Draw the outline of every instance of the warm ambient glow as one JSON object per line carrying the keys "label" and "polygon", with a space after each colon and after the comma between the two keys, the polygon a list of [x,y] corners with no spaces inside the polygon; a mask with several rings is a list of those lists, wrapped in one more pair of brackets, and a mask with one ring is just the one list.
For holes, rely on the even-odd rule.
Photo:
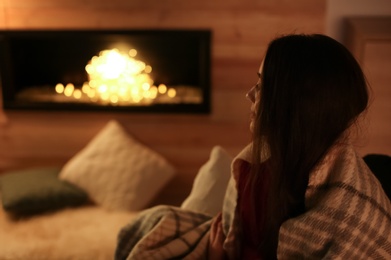
{"label": "warm ambient glow", "polygon": [[158,94],[165,95],[173,99],[176,95],[176,89],[168,89],[166,85],[161,84],[157,87],[153,85],[154,81],[149,75],[152,71],[152,67],[134,58],[137,54],[137,50],[132,49],[127,53],[120,52],[118,49],[102,50],[98,56],[94,56],[88,63],[85,68],[89,76],[89,82],[85,82],[81,88],[76,88],[72,83],[68,83],[65,87],[60,82],[56,85],[55,89],[57,93],[80,100],[84,98],[94,102],[117,105],[126,104],[148,104],[157,98]]}
{"label": "warm ambient glow", "polygon": [[87,93],[92,92],[89,96],[95,96],[96,94],[101,101],[116,104],[124,102],[129,103],[138,103],[142,101],[149,102],[145,97],[145,92],[149,91],[149,87],[153,84],[153,80],[145,70],[146,66],[144,62],[135,59],[137,51],[133,49],[129,51],[129,55],[121,52],[116,49],[100,51],[99,56],[93,57],[86,67],[86,70],[89,75],[89,84],[84,84],[85,92]]}

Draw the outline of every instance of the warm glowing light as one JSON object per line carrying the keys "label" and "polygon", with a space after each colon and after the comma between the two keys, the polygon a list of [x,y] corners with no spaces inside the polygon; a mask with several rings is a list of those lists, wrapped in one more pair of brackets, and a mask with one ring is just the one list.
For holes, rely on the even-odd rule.
{"label": "warm glowing light", "polygon": [[151,73],[152,71],[152,67],[150,65],[146,65],[145,68],[145,72],[147,73]]}
{"label": "warm glowing light", "polygon": [[129,56],[131,57],[135,57],[137,54],[137,50],[133,49],[132,48],[129,52]]}
{"label": "warm glowing light", "polygon": [[91,64],[87,64],[85,67],[85,71],[86,69],[87,73],[91,74],[89,73],[93,73],[93,66],[92,68]]}
{"label": "warm glowing light", "polygon": [[154,99],[155,98],[157,97],[158,90],[156,86],[152,86],[150,89],[150,98]]}
{"label": "warm glowing light", "polygon": [[90,82],[88,83],[91,88],[97,88],[98,84],[98,82],[97,81],[92,79],[93,80],[88,81]]}
{"label": "warm glowing light", "polygon": [[145,99],[151,98],[151,92],[144,92],[143,94],[143,98],[147,98]]}
{"label": "warm glowing light", "polygon": [[95,93],[96,94],[94,89],[89,89],[87,93],[87,96],[92,99],[93,98],[95,97]]}
{"label": "warm glowing light", "polygon": [[60,94],[64,92],[64,85],[60,83],[58,83],[55,87],[55,91]]}
{"label": "warm glowing light", "polygon": [[94,102],[100,102],[104,104],[121,105],[133,104],[138,103],[149,104],[160,95],[171,97],[177,96],[175,89],[168,89],[166,85],[161,84],[157,87],[153,85],[154,82],[150,75],[152,71],[152,67],[144,62],[133,58],[137,56],[137,50],[132,49],[127,52],[122,52],[115,48],[113,49],[100,51],[98,56],[93,56],[85,67],[85,69],[88,74],[89,80],[82,85],[75,87],[71,82],[65,86],[60,83],[56,85],[56,92],[75,99],[82,100],[88,99]]}
{"label": "warm glowing light", "polygon": [[118,99],[119,101],[118,96],[111,96],[110,98],[110,102],[115,104],[118,103]]}
{"label": "warm glowing light", "polygon": [[72,83],[68,83],[65,87],[64,91],[64,95],[68,97],[72,96],[74,89],[74,85]]}
{"label": "warm glowing light", "polygon": [[107,93],[108,89],[109,88],[105,85],[104,84],[100,85],[97,89],[99,93]]}
{"label": "warm glowing light", "polygon": [[86,94],[89,92],[90,88],[90,87],[87,82],[85,82],[82,87],[82,92]]}
{"label": "warm glowing light", "polygon": [[75,89],[73,93],[73,97],[76,99],[80,99],[82,96],[82,91],[79,89]]}
{"label": "warm glowing light", "polygon": [[144,91],[148,91],[150,88],[150,84],[148,83],[143,83],[142,88]]}
{"label": "warm glowing light", "polygon": [[[136,103],[141,101],[143,96],[143,92],[148,91],[153,81],[148,74],[152,69],[150,66],[133,58],[138,52],[134,49],[130,50],[128,54],[123,53],[116,49],[101,51],[99,56],[94,56],[86,67],[86,70],[89,75],[90,82],[89,87],[96,88],[101,96],[101,99],[105,101],[109,100],[111,103],[132,102]],[[144,69],[148,67],[147,71]]]}
{"label": "warm glowing light", "polygon": [[103,101],[105,101],[109,100],[109,97],[110,99],[109,93],[105,92],[106,93],[102,93],[101,96],[100,96]]}
{"label": "warm glowing light", "polygon": [[176,90],[172,88],[170,88],[167,93],[167,95],[171,98],[175,97],[176,95]]}
{"label": "warm glowing light", "polygon": [[161,95],[162,94],[166,93],[167,89],[166,85],[162,84],[161,83],[158,87],[158,91]]}

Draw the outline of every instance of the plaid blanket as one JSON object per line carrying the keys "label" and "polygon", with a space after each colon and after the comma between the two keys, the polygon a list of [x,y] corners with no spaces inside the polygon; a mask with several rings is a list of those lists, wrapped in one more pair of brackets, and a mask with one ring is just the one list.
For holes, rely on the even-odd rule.
{"label": "plaid blanket", "polygon": [[[298,217],[290,219],[283,223],[280,229],[277,253],[277,259],[391,259],[391,205],[379,182],[369,169],[363,160],[355,151],[351,145],[335,145],[310,175],[308,187],[305,196],[306,212]],[[251,148],[249,146],[234,159],[232,166],[233,170],[233,178],[228,185],[223,211],[223,226],[227,237],[224,244],[225,250],[229,253],[230,259],[238,259],[240,245],[236,238],[240,228],[237,215],[235,211],[237,196],[236,182],[240,165],[243,160],[249,161]]]}
{"label": "plaid blanket", "polygon": [[119,238],[115,255],[115,260],[126,259],[205,259],[209,233],[208,233],[211,221],[211,217],[202,214],[184,210],[180,208],[168,206],[157,206],[144,211],[131,223],[123,228],[119,234]]}
{"label": "plaid blanket", "polygon": [[[280,229],[277,253],[278,259],[391,259],[391,205],[380,184],[363,161],[350,145],[338,145],[333,148],[310,175],[309,184],[305,196],[306,212],[298,217],[290,219],[283,223]],[[141,213],[137,219],[121,230],[115,259],[206,259],[210,225],[212,220],[209,216],[169,206],[157,206]],[[223,246],[230,259],[240,259],[240,242],[237,235],[240,231],[240,227],[236,210],[238,170],[243,160],[249,161],[251,148],[249,145],[235,158],[232,164],[232,175],[226,193],[223,205],[223,228],[226,238]]]}

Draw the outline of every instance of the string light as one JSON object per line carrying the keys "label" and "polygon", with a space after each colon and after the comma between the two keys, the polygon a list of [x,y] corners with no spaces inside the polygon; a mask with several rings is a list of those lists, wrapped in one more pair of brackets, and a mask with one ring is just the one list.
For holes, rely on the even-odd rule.
{"label": "string light", "polygon": [[150,75],[152,71],[152,67],[135,58],[138,50],[132,49],[126,53],[122,52],[115,48],[113,49],[100,51],[98,56],[93,56],[85,67],[89,80],[83,84],[80,88],[76,88],[72,83],[67,83],[65,87],[62,83],[58,83],[55,88],[56,92],[70,98],[81,100],[89,100],[93,102],[99,102],[105,104],[119,105],[144,104],[151,104],[159,95],[163,95],[173,99],[176,95],[176,90],[171,88],[169,90],[165,84],[160,84],[156,87],[153,80]]}
{"label": "string light", "polygon": [[72,83],[68,83],[65,87],[60,83],[56,85],[56,93],[63,94],[68,97],[72,97],[76,99],[80,99],[84,96],[95,101],[101,101],[105,103],[109,102],[113,104],[122,103],[137,103],[142,100],[139,96],[149,96],[142,93],[150,89],[145,86],[151,86],[153,81],[149,74],[152,70],[152,67],[134,58],[138,54],[135,49],[130,50],[128,55],[115,49],[101,51],[98,56],[93,56],[85,67],[86,72],[88,73],[89,81],[84,83],[80,90],[75,88]]}

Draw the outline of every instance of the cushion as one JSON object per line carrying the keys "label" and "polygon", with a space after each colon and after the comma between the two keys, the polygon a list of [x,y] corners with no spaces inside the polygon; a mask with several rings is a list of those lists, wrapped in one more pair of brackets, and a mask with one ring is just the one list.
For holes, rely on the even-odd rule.
{"label": "cushion", "polygon": [[363,158],[366,163],[370,169],[374,174],[380,182],[386,194],[391,201],[391,156],[384,154],[368,154],[363,157]]}
{"label": "cushion", "polygon": [[117,121],[111,120],[86,146],[65,164],[61,171],[60,176],[61,180],[66,180],[85,190],[94,202],[109,210],[123,210],[136,211],[145,208],[158,193],[168,182],[174,176],[175,172],[174,167],[170,164],[160,155],[154,151],[138,142],[128,134]]}
{"label": "cushion", "polygon": [[230,178],[230,166],[233,158],[220,146],[215,146],[212,150],[208,161],[201,167],[194,180],[192,189],[189,196],[184,201],[181,206],[181,208],[203,213],[212,216],[214,216],[221,211],[226,189]]}
{"label": "cushion", "polygon": [[87,202],[88,198],[87,194],[82,190],[67,182],[58,179],[59,168],[37,168],[18,171],[7,172],[0,176],[0,187],[1,191],[3,208],[8,212],[17,215],[28,215],[40,213],[45,211],[54,210],[69,206],[76,206]]}

